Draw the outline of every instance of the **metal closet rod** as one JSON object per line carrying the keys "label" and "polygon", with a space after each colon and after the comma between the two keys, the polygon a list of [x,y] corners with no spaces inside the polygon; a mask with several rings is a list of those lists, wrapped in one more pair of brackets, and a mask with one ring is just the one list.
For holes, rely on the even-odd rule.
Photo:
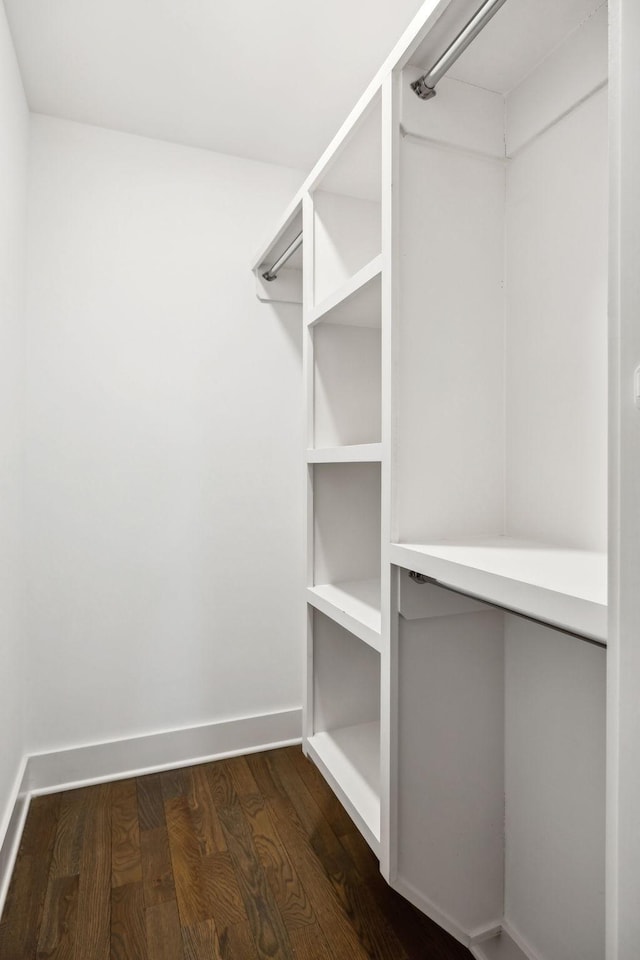
{"label": "metal closet rod", "polygon": [[303,232],[301,231],[292,242],[270,268],[261,275],[267,281],[271,281],[275,280],[280,269],[291,257],[301,245],[303,241]]}
{"label": "metal closet rod", "polygon": [[422,76],[410,85],[419,98],[426,100],[433,98],[436,94],[435,86],[505,2],[507,0],[486,0],[481,6],[434,65]]}

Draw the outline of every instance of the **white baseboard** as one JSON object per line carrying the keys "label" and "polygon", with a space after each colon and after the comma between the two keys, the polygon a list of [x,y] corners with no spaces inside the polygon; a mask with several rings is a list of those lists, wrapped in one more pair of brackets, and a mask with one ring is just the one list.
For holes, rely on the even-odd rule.
{"label": "white baseboard", "polygon": [[302,731],[302,710],[297,708],[276,713],[225,721],[133,738],[83,746],[25,757],[10,798],[5,819],[0,829],[0,916],[3,908],[31,797],[88,785],[136,776],[300,743]]}
{"label": "white baseboard", "polygon": [[2,913],[18,851],[30,800],[25,784],[28,758],[24,757],[21,763],[7,806],[6,812],[0,828],[0,917]]}

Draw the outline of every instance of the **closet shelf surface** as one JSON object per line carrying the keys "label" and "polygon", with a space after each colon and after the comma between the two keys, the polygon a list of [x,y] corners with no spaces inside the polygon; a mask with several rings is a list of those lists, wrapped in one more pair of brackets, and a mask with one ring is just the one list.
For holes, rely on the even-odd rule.
{"label": "closet shelf surface", "polygon": [[376,650],[381,651],[381,615],[380,608],[381,588],[379,579],[345,581],[318,585],[307,588],[307,599],[310,604]]}
{"label": "closet shelf surface", "polygon": [[309,753],[360,830],[374,852],[379,856],[380,836],[380,725],[377,720],[328,731],[318,732],[308,739],[307,744]]}
{"label": "closet shelf surface", "polygon": [[319,322],[376,328],[381,326],[381,288],[382,254],[374,258],[358,271],[334,293],[309,312],[308,326],[312,326]]}
{"label": "closet shelf surface", "polygon": [[307,451],[307,463],[340,463],[363,462],[380,462],[382,458],[382,443],[369,443],[367,444],[356,444],[322,448],[312,448]]}
{"label": "closet shelf surface", "polygon": [[390,546],[390,559],[392,563],[434,579],[442,585],[591,639],[607,641],[607,559],[604,553],[567,548],[536,542],[503,537],[418,543],[395,543]]}

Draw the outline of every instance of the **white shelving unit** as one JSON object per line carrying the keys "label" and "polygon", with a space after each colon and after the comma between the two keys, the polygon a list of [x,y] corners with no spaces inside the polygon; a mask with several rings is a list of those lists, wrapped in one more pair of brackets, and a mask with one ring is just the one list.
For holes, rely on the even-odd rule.
{"label": "white shelving unit", "polygon": [[421,102],[411,89],[475,13],[480,0],[427,1],[299,192],[255,266],[265,263],[303,223],[302,315],[306,393],[308,524],[307,641],[304,745],[378,856],[386,880],[484,960],[634,960],[639,950],[640,845],[620,837],[619,824],[632,836],[640,797],[640,736],[635,705],[640,678],[637,538],[640,534],[640,444],[631,382],[640,356],[640,338],[634,333],[640,295],[630,279],[640,254],[636,225],[640,210],[633,172],[640,130],[636,69],[640,16],[630,0],[505,3],[438,85],[437,97]]}

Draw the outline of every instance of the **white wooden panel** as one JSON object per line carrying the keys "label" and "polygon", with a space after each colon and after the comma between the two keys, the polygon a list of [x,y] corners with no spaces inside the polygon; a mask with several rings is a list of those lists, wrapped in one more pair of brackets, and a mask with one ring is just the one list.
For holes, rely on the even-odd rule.
{"label": "white wooden panel", "polygon": [[314,301],[316,306],[336,291],[366,264],[381,253],[380,203],[316,190],[314,197],[315,216],[314,221],[315,256]]}
{"label": "white wooden panel", "polygon": [[399,375],[397,389],[398,419],[397,497],[399,538],[406,541],[503,532],[504,439],[503,378],[504,333],[503,214],[505,179],[502,165],[464,154],[451,153],[405,140],[402,145],[401,191]]}
{"label": "white wooden panel", "polygon": [[309,323],[316,323],[322,320],[325,323],[335,323],[379,328],[381,324],[381,280],[382,256],[379,255],[354,274],[348,282],[320,304],[312,313]]}
{"label": "white wooden panel", "polygon": [[382,454],[382,443],[373,443],[371,444],[360,444],[321,448],[315,448],[307,450],[307,463],[335,463],[358,462],[380,462]]}
{"label": "white wooden panel", "polygon": [[507,175],[507,526],[509,535],[598,551],[606,549],[607,459],[607,94],[602,90],[532,143],[510,163]]}
{"label": "white wooden panel", "polygon": [[545,129],[580,101],[606,82],[608,74],[608,12],[606,2],[574,32],[506,97],[506,142],[507,154],[511,155],[541,131]]}
{"label": "white wooden panel", "polygon": [[314,678],[314,707],[313,732],[329,731],[362,723],[379,720],[380,657],[377,652],[318,611],[314,611],[314,645],[313,656]]}
{"label": "white wooden panel", "polygon": [[345,581],[332,584],[321,584],[308,588],[307,593],[308,602],[374,648],[379,651],[381,647],[381,590],[380,579]]}
{"label": "white wooden panel", "polygon": [[381,345],[379,328],[350,327],[327,324],[315,326],[314,330],[315,380],[314,385],[315,447],[376,443],[381,440]]}
{"label": "white wooden panel", "polygon": [[343,146],[337,151],[320,180],[321,190],[379,202],[381,178],[381,98],[379,94],[372,102],[371,106],[346,140]]}
{"label": "white wooden panel", "polygon": [[422,893],[424,900],[467,932],[501,919],[503,904],[504,723],[502,614],[484,613],[417,621],[400,620],[399,687],[398,877]]}
{"label": "white wooden panel", "polygon": [[611,3],[612,25],[612,87],[611,134],[612,152],[610,309],[611,313],[611,559],[611,644],[609,664],[609,722],[608,927],[607,960],[637,960],[640,941],[640,835],[638,815],[640,808],[640,645],[638,638],[640,611],[640,413],[634,402],[633,376],[640,359],[640,241],[640,179],[638,175],[638,145],[640,141],[640,72],[637,65],[640,46],[640,4],[635,0],[617,0]]}
{"label": "white wooden panel", "polygon": [[506,842],[505,920],[543,960],[602,960],[604,953],[605,710],[605,653],[597,647],[509,616],[505,617]]}
{"label": "white wooden panel", "polygon": [[594,639],[605,641],[607,634],[607,554],[563,549],[553,545],[502,538],[390,545],[390,558],[392,562],[421,573],[457,590]]}
{"label": "white wooden panel", "polygon": [[401,570],[399,581],[399,611],[406,620],[422,619],[432,617],[450,616],[463,613],[476,612],[492,608],[463,595],[428,583],[420,584],[411,579],[407,570]]}
{"label": "white wooden panel", "polygon": [[315,583],[330,583],[347,580],[373,579],[380,576],[380,464],[347,463],[334,465],[322,464],[314,466],[314,511]]}
{"label": "white wooden panel", "polygon": [[402,102],[401,125],[404,133],[500,158],[505,157],[504,124],[504,99],[502,95],[445,77],[438,85],[436,97],[428,101],[421,100],[409,86],[425,71],[408,66],[402,73]]}

